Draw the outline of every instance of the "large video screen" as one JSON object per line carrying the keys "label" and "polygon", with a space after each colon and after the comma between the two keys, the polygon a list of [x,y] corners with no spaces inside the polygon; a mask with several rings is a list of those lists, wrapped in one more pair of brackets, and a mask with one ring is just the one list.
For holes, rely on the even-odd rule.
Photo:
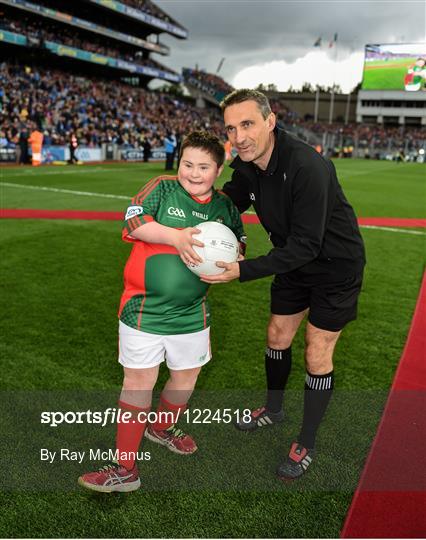
{"label": "large video screen", "polygon": [[366,45],[362,89],[369,90],[403,90],[413,92],[426,90],[426,43],[412,43],[410,44],[370,44]]}

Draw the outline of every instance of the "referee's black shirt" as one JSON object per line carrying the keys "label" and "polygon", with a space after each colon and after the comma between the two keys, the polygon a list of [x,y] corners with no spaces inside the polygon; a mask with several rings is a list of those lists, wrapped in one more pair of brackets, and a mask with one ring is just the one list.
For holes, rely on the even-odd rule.
{"label": "referee's black shirt", "polygon": [[268,233],[274,248],[266,255],[240,262],[240,281],[262,278],[269,275],[296,272],[299,277],[316,275],[321,282],[361,272],[365,263],[365,253],[355,214],[347,200],[337,179],[335,168],[331,161],[323,157],[313,148],[282,130],[275,127],[275,145],[267,168],[264,172],[251,162],[244,162],[237,156],[230,165],[234,169],[232,180],[224,185],[223,190],[233,201],[241,213],[253,205],[262,225]]}

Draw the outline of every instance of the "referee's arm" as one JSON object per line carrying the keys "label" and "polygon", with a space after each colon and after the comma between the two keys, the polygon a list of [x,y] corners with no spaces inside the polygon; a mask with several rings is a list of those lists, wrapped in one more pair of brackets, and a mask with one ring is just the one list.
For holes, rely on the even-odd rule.
{"label": "referee's arm", "polygon": [[260,278],[275,274],[287,273],[300,267],[317,258],[320,252],[324,236],[329,210],[333,203],[336,195],[333,185],[331,172],[326,163],[323,162],[314,166],[300,166],[293,181],[291,230],[284,247],[275,247],[266,255],[240,262],[240,281],[246,281]]}

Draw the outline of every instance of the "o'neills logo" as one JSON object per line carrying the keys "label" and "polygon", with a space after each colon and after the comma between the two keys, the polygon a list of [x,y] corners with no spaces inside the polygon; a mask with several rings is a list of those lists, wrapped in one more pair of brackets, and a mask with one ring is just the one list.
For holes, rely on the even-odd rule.
{"label": "o'neills logo", "polygon": [[173,207],[169,207],[167,212],[168,212],[169,215],[180,218],[186,218],[186,216],[183,210],[178,208]]}
{"label": "o'neills logo", "polygon": [[143,213],[143,207],[141,206],[129,206],[126,213],[125,218],[125,220],[127,220]]}
{"label": "o'neills logo", "polygon": [[201,213],[196,211],[192,211],[192,215],[196,217],[207,221],[208,219],[208,215],[206,214]]}

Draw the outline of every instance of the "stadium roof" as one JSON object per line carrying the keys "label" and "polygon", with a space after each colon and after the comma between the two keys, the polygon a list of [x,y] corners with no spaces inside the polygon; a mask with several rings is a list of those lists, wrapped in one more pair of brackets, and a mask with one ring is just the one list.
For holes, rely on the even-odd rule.
{"label": "stadium roof", "polygon": [[156,7],[159,12],[163,13],[168,20],[165,20],[155,16],[140,9],[136,9],[116,0],[84,0],[86,1],[100,6],[107,9],[112,10],[123,15],[142,22],[158,30],[166,32],[178,38],[185,39],[188,37],[188,31],[181,25],[157,6]]}
{"label": "stadium roof", "polygon": [[153,43],[147,40],[99,25],[87,20],[76,17],[67,13],[55,10],[24,0],[0,0],[1,3],[54,20],[54,21],[61,22],[74,26],[83,30],[87,30],[122,42],[165,55],[171,54],[168,46],[158,43]]}

